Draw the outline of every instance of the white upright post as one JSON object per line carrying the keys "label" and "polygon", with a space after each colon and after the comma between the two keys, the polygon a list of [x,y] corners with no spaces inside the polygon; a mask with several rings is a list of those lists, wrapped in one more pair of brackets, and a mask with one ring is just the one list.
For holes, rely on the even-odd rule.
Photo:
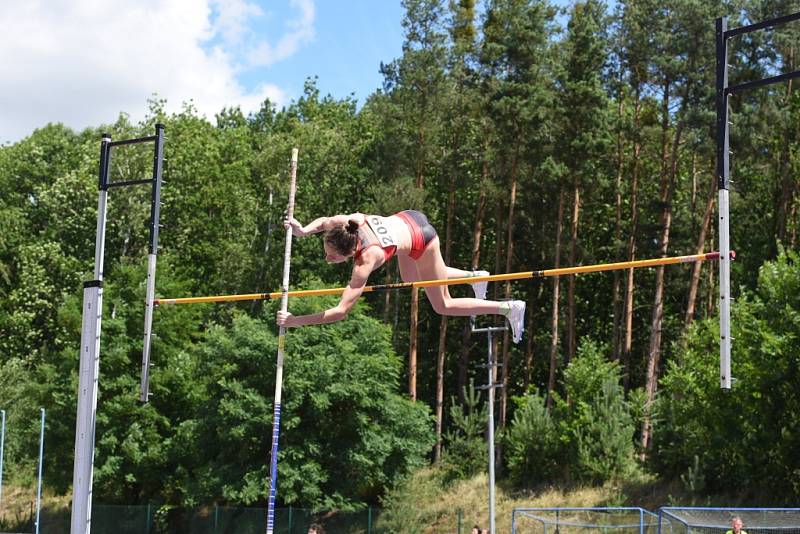
{"label": "white upright post", "polygon": [[84,290],[77,411],[73,481],[73,493],[71,523],[71,534],[89,534],[91,526],[91,514],[93,463],[98,386],[102,298],[103,264],[107,206],[107,173],[110,162],[110,135],[104,134],[101,144],[100,173],[100,186],[98,206],[94,279],[84,283]]}
{"label": "white upright post", "polygon": [[730,249],[729,216],[729,190],[720,188],[718,196],[719,224],[719,272],[720,294],[720,387],[726,389],[730,389],[732,384],[731,369],[731,302],[730,269],[731,254]]}
{"label": "white upright post", "polygon": [[153,180],[151,196],[151,213],[147,278],[146,285],[144,334],[142,367],[140,391],[140,402],[148,402],[150,396],[149,383],[152,329],[154,303],[156,270],[160,221],[160,205],[163,165],[164,125],[157,123],[156,128],[155,150],[153,168]]}
{"label": "white upright post", "polygon": [[[285,340],[285,328],[281,326],[279,330],[275,392],[270,467],[270,484],[268,498],[267,526],[266,530],[267,534],[274,534],[274,516],[277,493],[277,476],[279,441],[284,352]],[[292,230],[290,226],[286,232],[282,287],[281,311],[287,311],[288,305],[288,293],[292,239]],[[297,163],[298,159],[298,149],[293,148],[291,159],[289,200],[286,214],[289,219],[293,218],[295,196]]]}
{"label": "white upright post", "polygon": [[4,448],[4,442],[6,422],[6,414],[5,410],[0,410],[0,415],[2,419],[0,427],[0,509],[2,509],[2,492],[3,470]]}
{"label": "white upright post", "polygon": [[727,22],[725,17],[716,18],[716,168],[718,191],[718,207],[719,263],[720,305],[719,309],[720,329],[720,386],[724,389],[730,389],[732,381],[731,374],[731,333],[730,314],[731,310],[730,265],[731,258],[730,245],[729,194],[730,180],[728,99]]}
{"label": "white upright post", "polygon": [[38,473],[37,496],[36,513],[35,534],[40,534],[40,518],[41,500],[42,484],[43,464],[44,442],[45,418],[45,409],[41,407],[41,420],[40,437],[39,458]]}

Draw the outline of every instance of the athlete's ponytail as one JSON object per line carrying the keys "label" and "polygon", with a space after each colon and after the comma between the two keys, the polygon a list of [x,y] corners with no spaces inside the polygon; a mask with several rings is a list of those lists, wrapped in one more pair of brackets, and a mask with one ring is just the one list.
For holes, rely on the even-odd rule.
{"label": "athlete's ponytail", "polygon": [[357,221],[351,219],[345,224],[338,225],[326,231],[324,238],[325,242],[334,248],[337,252],[343,256],[347,256],[355,252],[358,242],[358,233],[359,225]]}

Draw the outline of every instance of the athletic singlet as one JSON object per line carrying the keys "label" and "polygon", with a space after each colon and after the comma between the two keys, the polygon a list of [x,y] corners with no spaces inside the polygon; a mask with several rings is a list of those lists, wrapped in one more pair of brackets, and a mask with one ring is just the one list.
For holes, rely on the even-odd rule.
{"label": "athletic singlet", "polygon": [[384,217],[376,215],[365,215],[365,221],[358,227],[359,245],[354,257],[359,258],[365,250],[373,246],[378,246],[383,249],[385,262],[388,262],[394,255],[397,249],[397,244],[400,242],[397,236],[391,231],[391,225],[387,224]]}

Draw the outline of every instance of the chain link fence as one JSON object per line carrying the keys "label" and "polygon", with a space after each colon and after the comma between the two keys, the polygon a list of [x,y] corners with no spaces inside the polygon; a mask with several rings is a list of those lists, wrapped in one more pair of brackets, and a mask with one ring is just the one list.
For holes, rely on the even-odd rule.
{"label": "chain link fence", "polygon": [[[267,508],[211,506],[189,509],[167,506],[145,505],[93,505],[92,510],[92,532],[122,534],[263,534],[266,530]],[[350,512],[333,511],[319,512],[308,509],[288,507],[275,509],[275,534],[306,534],[310,524],[317,523],[324,527],[326,532],[332,534],[379,534],[374,525],[381,509],[370,507],[365,510]],[[70,509],[57,510],[43,509],[41,513],[40,534],[70,534]],[[26,533],[36,531],[32,516],[12,526],[12,532]]]}

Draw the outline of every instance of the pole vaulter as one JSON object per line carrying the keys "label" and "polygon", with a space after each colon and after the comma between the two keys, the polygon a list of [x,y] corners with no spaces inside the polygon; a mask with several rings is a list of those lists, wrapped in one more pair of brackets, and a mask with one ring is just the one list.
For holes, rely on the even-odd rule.
{"label": "pole vaulter", "polygon": [[[591,273],[605,271],[650,267],[673,264],[713,260],[720,260],[720,252],[709,252],[700,254],[591,265],[493,275],[477,276],[472,277],[408,282],[366,286],[363,292],[375,292],[413,288],[419,288],[448,285],[469,284],[485,281],[501,281]],[[166,305],[189,304],[282,299],[289,297],[304,297],[334,295],[340,295],[346,288],[335,288],[308,290],[286,291],[287,281],[283,286],[284,290],[279,292],[199,297],[169,298],[154,299],[153,303],[157,305]],[[735,251],[730,251],[730,258],[735,260]],[[287,249],[290,249],[290,238],[287,238]],[[287,277],[288,267],[285,267],[284,276]],[[285,311],[283,299],[281,311]]]}
{"label": "pole vaulter", "polygon": [[[267,534],[274,534],[274,518],[277,489],[277,472],[278,450],[280,427],[283,366],[286,328],[282,326],[279,329],[275,393],[270,468],[270,484],[268,500]],[[287,311],[288,307],[290,263],[291,256],[292,236],[292,229],[287,227],[286,234],[283,273],[282,290],[275,298],[281,297],[281,311]],[[287,213],[288,218],[293,217],[296,185],[296,177],[298,157],[298,149],[294,148],[292,151],[290,173],[290,186]]]}

